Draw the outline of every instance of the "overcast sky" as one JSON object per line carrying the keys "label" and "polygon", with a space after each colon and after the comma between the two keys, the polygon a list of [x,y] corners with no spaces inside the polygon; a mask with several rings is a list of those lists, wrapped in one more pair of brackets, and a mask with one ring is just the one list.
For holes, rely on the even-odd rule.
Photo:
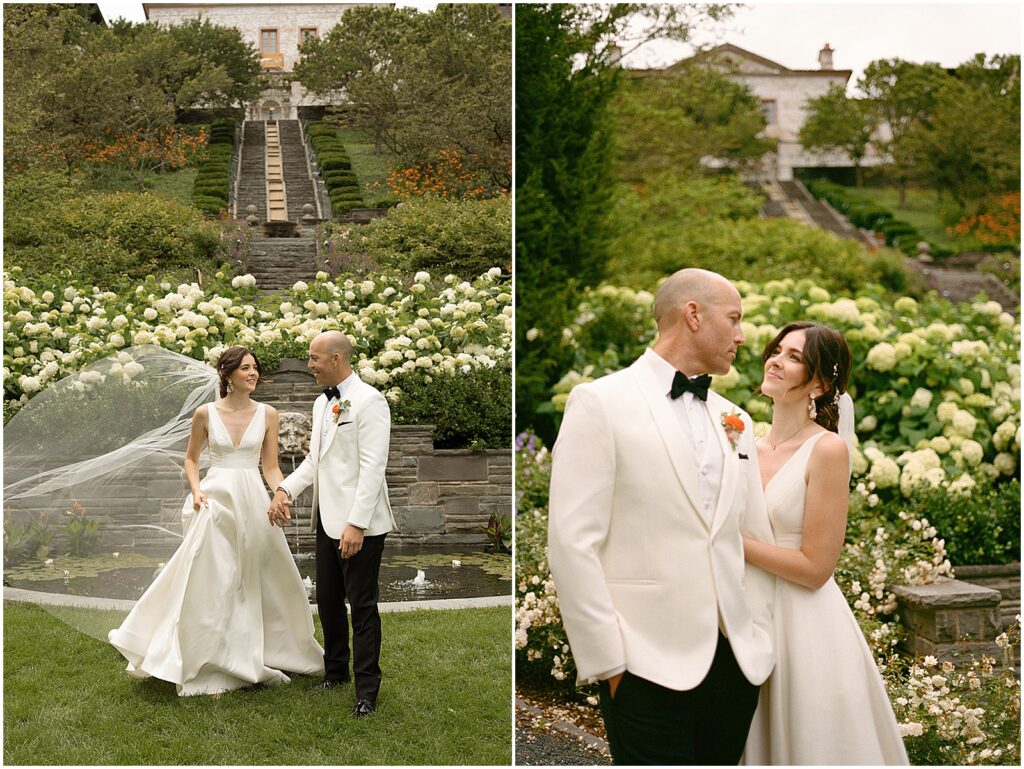
{"label": "overcast sky", "polygon": [[[698,35],[696,42],[703,44],[731,43],[793,69],[819,69],[817,54],[826,42],[834,49],[833,62],[835,69],[853,69],[852,83],[856,81],[867,64],[880,58],[900,58],[917,62],[933,61],[948,67],[956,66],[979,52],[990,54],[1020,54],[1021,8],[1018,3],[942,3],[818,2],[810,5],[757,0],[738,9],[730,20]],[[646,46],[623,61],[629,67],[658,67],[668,65],[691,54],[694,49],[683,44],[659,41]]]}
{"label": "overcast sky", "polygon": [[[819,2],[800,4],[755,0],[738,9],[731,20],[696,35],[701,44],[732,43],[792,69],[818,69],[817,53],[827,41],[834,50],[834,67],[854,70],[851,82],[855,82],[868,62],[882,58],[901,58],[916,62],[933,61],[948,67],[959,65],[977,53],[1020,54],[1021,7],[1018,2],[991,3],[883,2]],[[691,54],[692,47],[670,42],[655,42],[626,58],[626,66],[663,67]],[[121,14],[134,20],[144,20],[141,2],[115,1],[98,3],[107,18]],[[398,2],[430,11],[437,2]]]}

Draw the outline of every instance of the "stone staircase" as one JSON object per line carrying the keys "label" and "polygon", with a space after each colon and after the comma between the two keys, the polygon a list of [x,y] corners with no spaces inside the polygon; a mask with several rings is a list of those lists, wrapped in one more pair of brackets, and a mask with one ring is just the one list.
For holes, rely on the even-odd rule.
{"label": "stone staircase", "polygon": [[267,205],[265,159],[265,123],[261,121],[245,121],[243,124],[241,154],[237,184],[236,207],[236,218],[245,220],[248,205],[256,205],[256,215],[261,222],[267,220]]}
{"label": "stone staircase", "polygon": [[800,181],[777,181],[778,189],[783,193],[785,200],[781,202],[785,207],[787,203],[799,208],[806,217],[816,226],[831,232],[842,238],[856,240],[868,246],[874,245],[865,234],[861,232],[844,217],[826,203],[815,198]]}
{"label": "stone staircase", "polygon": [[287,208],[288,220],[297,222],[301,221],[304,205],[309,204],[313,206],[313,214],[317,216],[315,192],[315,184],[307,158],[307,153],[299,120],[279,121],[279,131],[284,180],[287,191]]}
{"label": "stone staircase", "polygon": [[299,237],[289,238],[275,238],[259,237],[251,242],[251,254],[247,263],[247,271],[256,278],[258,288],[264,293],[290,288],[298,281],[310,281],[315,275],[317,270],[315,263],[315,245],[312,235],[307,234]]}

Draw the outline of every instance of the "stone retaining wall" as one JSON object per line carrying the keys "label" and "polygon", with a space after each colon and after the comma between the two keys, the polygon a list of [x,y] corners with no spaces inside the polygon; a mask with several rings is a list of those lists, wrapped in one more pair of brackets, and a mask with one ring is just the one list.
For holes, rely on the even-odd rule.
{"label": "stone retaining wall", "polygon": [[[512,515],[512,450],[473,452],[466,450],[434,450],[431,438],[432,425],[392,426],[386,478],[397,527],[390,538],[406,542],[449,545],[484,544],[489,540],[481,529],[493,514]],[[59,494],[15,501],[6,507],[16,522],[44,510],[54,526],[66,522],[63,512],[76,500],[92,515],[111,514],[100,528],[102,545],[110,550],[154,543],[174,545],[181,539],[154,526],[180,533],[180,511],[188,489],[182,471],[171,460],[156,474],[129,472],[96,484],[73,501]],[[306,370],[304,361],[285,361],[280,368],[260,383],[254,398],[272,405],[281,412],[283,427],[286,422],[299,427],[288,437],[282,429],[281,469],[287,475],[300,463],[308,447],[308,427],[313,402],[320,391]],[[309,490],[297,499],[287,537],[293,549],[312,550],[315,537],[309,530],[310,500]],[[32,472],[69,461],[65,458],[49,456],[41,459]],[[185,443],[172,455],[179,459],[184,456]],[[290,441],[294,449],[289,452],[283,446]]]}

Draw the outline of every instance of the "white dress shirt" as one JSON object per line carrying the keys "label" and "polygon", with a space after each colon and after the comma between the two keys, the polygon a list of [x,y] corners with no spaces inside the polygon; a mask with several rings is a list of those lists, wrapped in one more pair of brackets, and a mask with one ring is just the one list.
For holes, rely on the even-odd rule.
{"label": "white dress shirt", "polygon": [[354,380],[350,374],[348,377],[336,385],[340,394],[340,399],[329,397],[326,411],[320,427],[321,431],[320,442],[320,446],[324,446],[327,439],[329,429],[336,428],[338,423],[344,419],[344,415],[340,415],[336,422],[332,410],[334,405],[342,401],[346,400],[346,393],[349,387]]}
{"label": "white dress shirt", "polygon": [[698,474],[701,512],[709,527],[713,524],[714,516],[721,490],[721,483],[724,470],[724,456],[713,431],[717,429],[707,408],[706,402],[699,399],[691,392],[684,392],[679,398],[671,399],[670,391],[676,369],[650,348],[644,352],[644,359],[660,379],[665,381],[666,392],[665,396],[685,435],[690,438],[698,461]]}

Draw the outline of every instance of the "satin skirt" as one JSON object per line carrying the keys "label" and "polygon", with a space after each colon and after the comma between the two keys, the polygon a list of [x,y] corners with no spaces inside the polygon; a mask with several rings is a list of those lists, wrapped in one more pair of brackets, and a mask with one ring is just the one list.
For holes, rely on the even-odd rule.
{"label": "satin skirt", "polygon": [[282,528],[270,525],[266,515],[270,502],[257,468],[212,468],[200,485],[210,505],[194,512],[190,494],[182,509],[184,537],[182,543],[118,629],[109,632],[108,639],[128,661],[127,672],[138,677],[155,677],[175,684],[179,695],[213,694],[256,684],[276,685],[290,681],[284,671],[312,675],[323,674],[323,648],[315,641],[310,604]]}

